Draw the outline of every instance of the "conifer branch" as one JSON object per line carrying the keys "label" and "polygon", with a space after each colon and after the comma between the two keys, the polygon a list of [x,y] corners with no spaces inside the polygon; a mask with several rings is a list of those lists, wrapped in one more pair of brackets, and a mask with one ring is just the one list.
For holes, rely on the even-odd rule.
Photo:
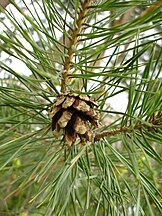
{"label": "conifer branch", "polygon": [[155,4],[152,5],[141,13],[140,17],[143,17],[144,16],[155,9],[161,6],[162,6],[162,0],[157,1]]}
{"label": "conifer branch", "polygon": [[76,47],[78,42],[78,38],[83,26],[85,19],[87,13],[89,9],[89,5],[90,5],[92,0],[83,0],[85,1],[81,2],[81,8],[78,14],[78,18],[76,22],[76,25],[72,32],[68,49],[67,50],[67,56],[65,58],[64,67],[64,71],[62,75],[61,92],[63,92],[63,94],[66,90],[66,84],[68,77],[69,71],[71,66],[71,62],[74,55],[74,51]]}
{"label": "conifer branch", "polygon": [[161,120],[162,113],[160,110],[157,115],[153,115],[148,122],[144,123],[139,123],[134,126],[135,127],[130,126],[126,126],[119,128],[118,128],[114,130],[108,130],[98,133],[100,132],[96,132],[94,139],[94,141],[98,141],[103,138],[106,137],[116,136],[122,133],[130,133],[136,130],[140,131],[144,129],[147,129],[148,131],[152,131],[151,130],[156,132],[157,131],[157,127],[162,126],[162,118]]}
{"label": "conifer branch", "polygon": [[6,8],[8,4],[10,4],[9,0],[0,0],[0,5],[2,8]]}

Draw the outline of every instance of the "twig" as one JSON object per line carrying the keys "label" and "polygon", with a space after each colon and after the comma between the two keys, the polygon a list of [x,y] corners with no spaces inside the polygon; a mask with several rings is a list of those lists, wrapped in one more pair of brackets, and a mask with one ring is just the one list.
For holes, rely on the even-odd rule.
{"label": "twig", "polygon": [[98,141],[103,138],[106,137],[114,136],[118,135],[122,133],[131,133],[133,131],[137,130],[141,131],[143,129],[153,130],[156,131],[156,126],[162,126],[162,121],[161,119],[157,119],[157,120],[154,118],[161,116],[162,113],[161,112],[157,112],[159,113],[155,116],[151,117],[150,121],[147,123],[142,123],[136,124],[134,127],[130,126],[126,126],[119,128],[118,128],[114,130],[108,130],[98,133],[100,132],[96,132],[94,139],[94,141]]}
{"label": "twig", "polygon": [[140,17],[144,16],[158,7],[162,6],[162,0],[160,0],[145,10],[141,13]]}
{"label": "twig", "polygon": [[73,31],[71,35],[71,37],[67,53],[67,56],[65,58],[64,67],[64,71],[62,75],[61,92],[66,92],[66,84],[68,77],[69,71],[71,66],[71,62],[74,55],[74,51],[76,47],[78,42],[78,38],[83,26],[84,21],[87,13],[89,9],[89,5],[90,5],[92,0],[83,0],[85,1],[81,2],[81,8],[79,12],[77,21],[76,22],[76,26]]}
{"label": "twig", "polygon": [[0,6],[4,8],[6,8],[7,5],[10,4],[9,0],[0,0]]}

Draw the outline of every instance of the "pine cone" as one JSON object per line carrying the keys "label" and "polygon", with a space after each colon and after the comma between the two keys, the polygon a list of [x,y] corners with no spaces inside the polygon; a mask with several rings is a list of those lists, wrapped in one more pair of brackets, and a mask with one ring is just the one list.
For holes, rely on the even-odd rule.
{"label": "pine cone", "polygon": [[64,139],[65,143],[69,146],[73,145],[78,137],[80,138],[82,144],[85,144],[86,140],[92,142],[93,140],[93,132],[90,130],[94,127],[98,127],[98,114],[93,108],[93,107],[98,105],[97,104],[91,100],[89,96],[70,93],[62,95],[58,96],[49,113],[49,115],[52,121],[52,131],[56,130],[59,133],[61,129],[63,129]]}

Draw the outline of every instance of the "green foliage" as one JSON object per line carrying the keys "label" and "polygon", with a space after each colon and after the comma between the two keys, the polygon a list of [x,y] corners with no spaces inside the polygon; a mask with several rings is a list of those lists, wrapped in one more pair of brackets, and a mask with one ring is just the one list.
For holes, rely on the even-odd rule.
{"label": "green foliage", "polygon": [[[59,94],[62,83],[61,82],[64,72],[64,63],[67,56],[70,37],[77,24],[78,12],[81,5],[79,0],[58,1],[37,0],[28,5],[23,0],[23,7],[11,0],[14,10],[4,10],[4,19],[0,19],[0,25],[3,31],[0,37],[0,47],[2,51],[12,57],[13,61],[24,63],[31,75],[23,75],[20,66],[15,70],[5,61],[0,62],[2,78],[0,80],[0,207],[0,215],[36,216],[41,215],[108,215],[112,216],[123,215],[151,215],[160,216],[162,212],[162,172],[161,168],[162,162],[162,112],[161,108],[162,100],[161,67],[162,69],[161,28],[162,14],[160,1],[112,1],[103,0],[93,1],[86,16],[82,30],[78,36],[77,46],[71,48],[74,54],[68,76],[70,80],[66,87],[70,91],[85,94],[90,94],[99,104],[98,110],[101,116],[100,122],[101,127],[93,133],[101,137],[94,143],[88,143],[84,146],[80,145],[79,141],[72,147],[63,146],[62,136],[58,137],[51,132],[51,123],[48,117],[48,112],[55,97]],[[128,97],[127,107],[125,112],[113,110],[108,104],[110,99],[122,94],[126,93]],[[11,24],[12,28],[7,25],[5,19]],[[126,21],[121,21],[123,16]]]}

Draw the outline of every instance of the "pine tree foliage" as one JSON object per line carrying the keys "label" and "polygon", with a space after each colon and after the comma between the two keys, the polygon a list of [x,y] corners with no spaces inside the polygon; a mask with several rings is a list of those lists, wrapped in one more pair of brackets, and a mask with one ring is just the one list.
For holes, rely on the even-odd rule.
{"label": "pine tree foliage", "polygon": [[[12,68],[8,61],[1,60],[0,65],[1,72],[0,85],[0,208],[0,215],[28,215],[32,216],[41,215],[79,215],[112,216],[123,215],[127,216],[152,215],[160,216],[162,212],[162,168],[162,87],[161,80],[162,58],[161,40],[162,8],[162,0],[154,1],[76,0],[55,0],[36,0],[29,3],[24,0],[20,3],[10,0],[11,11],[9,7],[1,12],[0,24],[1,30],[0,40],[1,58],[4,54],[14,61],[18,62],[16,69]],[[49,111],[58,96],[68,94],[88,96],[93,103],[99,104],[93,109],[100,114],[99,127],[92,130],[93,140],[83,143],[78,138],[70,147],[63,142],[64,134],[53,133],[52,128],[53,123],[49,117]],[[127,95],[127,107],[124,112],[115,110],[109,104],[110,99],[121,95],[123,92]],[[19,63],[23,63],[30,74],[21,70]]]}

